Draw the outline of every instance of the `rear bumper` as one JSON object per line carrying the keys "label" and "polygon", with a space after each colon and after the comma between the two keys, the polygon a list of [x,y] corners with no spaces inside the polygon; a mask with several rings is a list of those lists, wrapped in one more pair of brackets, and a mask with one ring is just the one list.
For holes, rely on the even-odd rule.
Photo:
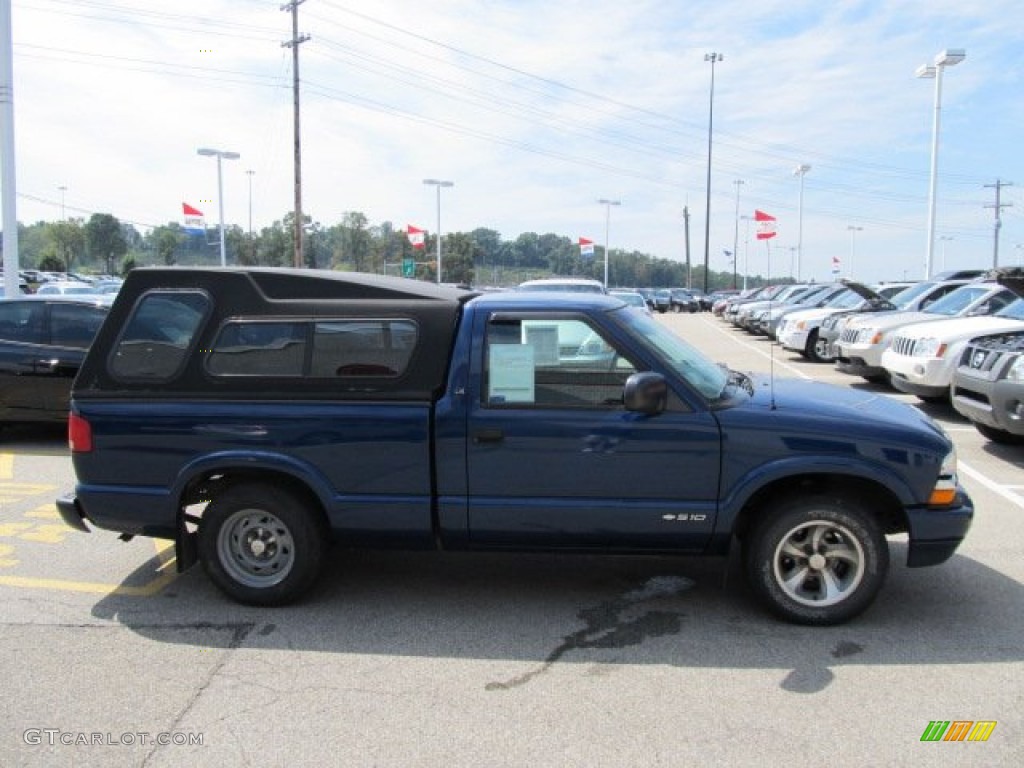
{"label": "rear bumper", "polygon": [[69,526],[77,530],[84,532],[92,532],[85,523],[85,517],[84,512],[81,508],[76,497],[72,494],[68,494],[56,499],[56,504],[58,512],[62,520]]}

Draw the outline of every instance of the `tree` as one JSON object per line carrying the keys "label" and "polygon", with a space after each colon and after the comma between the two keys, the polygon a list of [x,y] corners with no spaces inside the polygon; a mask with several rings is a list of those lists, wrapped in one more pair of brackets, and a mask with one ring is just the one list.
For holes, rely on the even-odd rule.
{"label": "tree", "polygon": [[63,270],[70,271],[76,260],[81,260],[86,250],[86,236],[81,219],[69,219],[46,224],[46,230],[53,247],[52,251],[47,249],[46,254],[53,253],[64,265]]}
{"label": "tree", "polygon": [[442,258],[442,278],[444,282],[470,285],[474,283],[475,271],[474,266],[480,253],[480,249],[471,235],[464,233],[454,233],[444,236]]}
{"label": "tree", "polygon": [[364,272],[374,272],[372,240],[368,225],[368,218],[360,212],[345,212],[342,221],[338,227],[334,242],[335,251],[332,255],[332,261],[338,265],[350,265],[353,270]]}
{"label": "tree", "polygon": [[127,244],[119,221],[112,214],[92,214],[85,228],[86,250],[91,258],[102,261],[105,266],[105,274],[114,274],[115,268],[115,261],[119,261],[127,252]]}
{"label": "tree", "polygon": [[264,228],[260,233],[256,259],[256,263],[268,266],[275,266],[292,265],[294,257],[293,236],[293,231],[291,227],[286,228],[282,221],[275,221],[271,227]]}
{"label": "tree", "polygon": [[158,263],[169,266],[177,264],[177,251],[186,238],[181,226],[174,221],[167,225],[155,227],[149,237],[150,242],[156,256]]}

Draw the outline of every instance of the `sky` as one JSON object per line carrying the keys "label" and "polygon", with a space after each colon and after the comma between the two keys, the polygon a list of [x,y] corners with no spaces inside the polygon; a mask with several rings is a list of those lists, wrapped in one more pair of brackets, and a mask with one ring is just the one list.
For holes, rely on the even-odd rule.
{"label": "sky", "polygon": [[[1024,6],[1014,0],[832,0],[630,0],[304,0],[298,7],[299,56],[303,212],[327,227],[349,211],[362,212],[372,225],[416,226],[446,232],[491,228],[509,241],[526,232],[558,234],[679,261],[708,266],[742,274],[827,280],[837,260],[840,274],[869,282],[922,278],[926,265],[936,83],[914,74],[946,49],[965,49],[967,59],[942,74],[932,270],[994,266],[998,209],[1000,267],[1024,262]],[[218,224],[217,160],[196,154],[203,147],[240,153],[240,159],[222,161],[224,222],[259,231],[294,209],[294,117],[291,13],[266,0],[12,0],[17,220],[25,224],[108,212],[141,230],[182,219],[182,202],[203,210],[209,227]],[[775,216],[776,237],[758,241],[754,210]],[[440,191],[422,181],[429,178],[454,182]]]}

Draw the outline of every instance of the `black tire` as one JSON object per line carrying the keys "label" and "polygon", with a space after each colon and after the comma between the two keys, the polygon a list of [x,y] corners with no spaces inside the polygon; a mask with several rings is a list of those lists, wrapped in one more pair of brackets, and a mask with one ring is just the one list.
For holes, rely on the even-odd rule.
{"label": "black tire", "polygon": [[744,561],[747,578],[752,589],[771,611],[792,623],[822,626],[840,624],[861,613],[872,603],[886,578],[889,562],[889,550],[880,523],[856,500],[823,495],[784,498],[764,510],[744,541]]}
{"label": "black tire", "polygon": [[813,362],[818,363],[823,363],[830,362],[832,358],[827,355],[827,342],[820,337],[818,329],[814,329],[809,334],[805,349],[807,358]]}
{"label": "black tire", "polygon": [[861,378],[870,383],[882,385],[887,385],[891,386],[890,374],[886,372],[878,374],[866,375]]}
{"label": "black tire", "polygon": [[295,494],[264,483],[251,483],[232,487],[214,499],[206,508],[200,522],[198,548],[200,558],[209,577],[225,594],[241,603],[262,606],[283,605],[297,600],[310,589],[321,572],[328,544],[328,531],[320,510]]}
{"label": "black tire", "polygon": [[1019,445],[1024,444],[1024,435],[1019,435],[985,425],[976,422],[974,425],[979,433],[989,440],[996,443],[1010,445]]}

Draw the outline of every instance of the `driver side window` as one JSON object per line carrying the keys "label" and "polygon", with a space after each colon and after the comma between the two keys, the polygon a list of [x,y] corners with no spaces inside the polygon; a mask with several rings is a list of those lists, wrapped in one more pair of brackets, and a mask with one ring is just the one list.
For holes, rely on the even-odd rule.
{"label": "driver side window", "polygon": [[489,407],[586,408],[621,409],[624,381],[638,369],[620,351],[585,320],[574,318],[517,317],[494,317],[488,322],[485,352],[485,381],[484,404]]}

